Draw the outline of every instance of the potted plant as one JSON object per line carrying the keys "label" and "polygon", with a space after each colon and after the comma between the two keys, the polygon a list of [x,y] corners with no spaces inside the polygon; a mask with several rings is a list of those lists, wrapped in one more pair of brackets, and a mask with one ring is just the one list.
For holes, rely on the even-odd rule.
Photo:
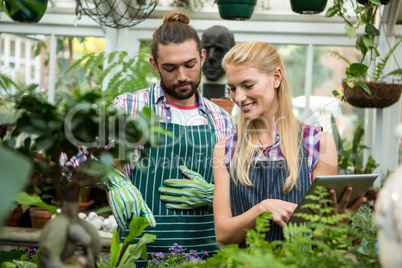
{"label": "potted plant", "polygon": [[217,3],[220,16],[222,19],[231,20],[246,20],[250,19],[255,7],[257,0],[216,0],[216,4]]}
{"label": "potted plant", "polygon": [[302,14],[314,14],[321,13],[325,9],[327,2],[327,0],[290,0],[291,8],[294,12]]}
{"label": "potted plant", "polygon": [[[384,74],[384,69],[385,65],[395,49],[399,45],[399,41],[377,65],[374,74],[370,76],[368,72],[370,65],[375,63],[380,55],[376,47],[376,41],[381,32],[374,26],[377,11],[382,4],[387,4],[391,1],[370,0],[354,2],[355,1],[340,0],[334,2],[333,6],[329,8],[325,16],[332,17],[336,15],[342,18],[345,22],[345,29],[346,35],[350,38],[356,37],[356,32],[359,27],[364,27],[364,33],[357,37],[355,44],[356,49],[361,52],[362,56],[360,61],[352,63],[335,52],[335,55],[346,61],[348,65],[345,72],[346,78],[343,82],[344,94],[341,98],[355,106],[362,107],[372,107],[381,108],[386,107],[398,101],[401,93],[401,89],[399,85],[392,84],[389,88],[387,83],[384,83],[384,78],[390,76],[401,77],[401,69]],[[350,10],[356,15],[356,20],[350,19]],[[366,82],[362,82],[371,77],[374,83]],[[332,91],[335,97],[341,96],[337,91]],[[351,5],[351,9],[346,8],[345,2]]]}
{"label": "potted plant", "polygon": [[3,11],[13,20],[19,22],[39,22],[45,12],[47,8],[48,0],[1,0]]}
{"label": "potted plant", "polygon": [[[143,141],[145,146],[156,146],[160,139],[159,135],[166,133],[157,127],[159,123],[158,119],[147,106],[136,120],[127,120],[127,115],[122,111],[118,111],[109,104],[103,101],[101,92],[93,91],[83,92],[76,90],[73,96],[67,96],[58,103],[50,104],[41,94],[32,92],[19,96],[16,101],[16,108],[22,112],[17,120],[15,128],[12,133],[12,138],[16,138],[21,134],[32,135],[22,144],[30,147],[30,150],[20,150],[31,156],[33,152],[41,152],[43,158],[47,164],[47,173],[55,188],[55,194],[62,204],[62,213],[46,225],[42,230],[39,243],[40,247],[47,254],[40,257],[46,267],[51,261],[56,261],[58,266],[75,260],[75,247],[80,244],[86,248],[85,253],[82,257],[88,262],[88,266],[92,267],[99,256],[102,243],[96,230],[88,223],[78,218],[78,204],[80,189],[87,186],[97,187],[97,181],[113,169],[112,165],[115,158],[130,159],[128,148],[138,141]],[[85,144],[85,150],[96,159],[87,159],[86,164],[76,168],[60,165],[60,157],[63,153],[67,155],[67,159],[77,155],[79,151]],[[111,138],[116,140],[116,145],[105,149]],[[87,236],[88,245],[79,239]],[[59,251],[60,247],[69,249],[66,251]],[[139,123],[139,119],[146,124],[146,127]],[[76,232],[74,238],[71,238],[71,232]],[[13,148],[11,141],[8,145]]]}
{"label": "potted plant", "polygon": [[[365,81],[360,81],[354,85],[347,82],[347,80],[342,81],[343,92],[343,96],[340,96],[346,101],[354,106],[364,108],[385,108],[397,102],[401,96],[402,90],[402,85],[394,82],[390,83],[385,82],[390,77],[402,77],[402,69],[398,68],[394,70],[385,73],[384,70],[390,58],[399,45],[401,44],[402,40],[400,40],[390,49],[384,58],[378,58],[378,62],[372,74],[366,74],[357,78]],[[334,55],[343,60],[352,66],[357,63],[352,63],[340,55],[336,52],[333,52]],[[339,92],[333,91],[334,95],[337,96]],[[370,77],[370,81],[366,80]]]}
{"label": "potted plant", "polygon": [[[364,27],[364,33],[357,37],[355,44],[356,49],[361,52],[362,56],[358,62],[349,62],[345,72],[346,78],[343,83],[349,87],[344,90],[346,91],[352,91],[349,94],[360,89],[355,87],[356,84],[362,89],[369,94],[371,94],[371,90],[367,84],[362,81],[366,80],[369,77],[368,72],[370,65],[376,63],[376,61],[380,55],[376,47],[376,40],[380,34],[380,31],[374,26],[377,11],[382,4],[381,0],[369,0],[363,5],[352,1],[340,0],[334,1],[334,5],[329,8],[325,16],[328,17],[332,17],[336,15],[345,20],[345,30],[346,34],[349,38],[353,38],[357,36],[356,32],[359,27]],[[384,59],[386,64],[386,62],[395,49],[391,48],[388,54]],[[351,20],[349,11],[352,11],[356,17],[356,20]],[[396,75],[400,76],[401,72],[396,71],[386,75]],[[377,69],[383,74],[384,66],[377,66]],[[352,8],[348,9],[346,3],[350,4]],[[374,75],[374,79],[380,79],[380,76],[376,77]],[[340,95],[334,91],[334,96]],[[383,104],[384,107],[391,104]],[[382,3],[387,3],[390,1],[385,1]],[[377,106],[369,106],[373,108]]]}

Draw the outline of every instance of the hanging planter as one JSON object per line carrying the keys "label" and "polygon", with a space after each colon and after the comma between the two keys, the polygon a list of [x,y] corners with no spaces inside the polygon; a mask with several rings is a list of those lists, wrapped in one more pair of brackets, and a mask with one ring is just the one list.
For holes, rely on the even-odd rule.
{"label": "hanging planter", "polygon": [[3,3],[3,11],[13,20],[19,22],[36,22],[40,21],[46,10],[48,2],[48,0],[1,0]]}
{"label": "hanging planter", "polygon": [[257,0],[216,0],[216,4],[217,3],[220,16],[222,19],[231,20],[246,20],[250,19],[255,7]]}
{"label": "hanging planter", "polygon": [[[363,5],[366,5],[368,2],[368,0],[357,0],[357,2]],[[384,5],[388,5],[386,4],[390,3],[391,0],[380,0],[381,4]]]}
{"label": "hanging planter", "polygon": [[369,94],[361,87],[357,85],[351,89],[344,80],[342,84],[344,91],[345,97],[347,102],[354,106],[362,108],[384,108],[396,103],[399,99],[401,95],[402,91],[402,85],[398,84],[391,84],[380,82],[362,82],[369,87],[371,94]]}
{"label": "hanging planter", "polygon": [[291,7],[293,12],[294,12],[302,14],[316,14],[321,12],[325,9],[327,2],[327,0],[290,0]]}

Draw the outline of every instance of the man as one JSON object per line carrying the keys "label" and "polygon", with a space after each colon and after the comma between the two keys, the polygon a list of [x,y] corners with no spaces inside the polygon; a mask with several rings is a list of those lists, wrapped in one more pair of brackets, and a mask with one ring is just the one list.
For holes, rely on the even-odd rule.
{"label": "man", "polygon": [[[218,250],[215,239],[212,205],[213,182],[212,161],[212,151],[218,141],[232,134],[234,127],[231,117],[221,108],[201,96],[198,90],[201,77],[201,70],[206,54],[197,33],[189,24],[189,19],[186,15],[176,12],[170,12],[163,17],[163,23],[154,33],[152,42],[150,63],[152,67],[160,76],[160,81],[149,88],[119,96],[114,101],[115,106],[126,111],[129,115],[135,117],[136,111],[142,111],[143,107],[148,106],[160,117],[160,127],[170,131],[176,138],[166,137],[164,142],[156,148],[142,148],[147,152],[148,158],[140,158],[139,148],[133,152],[134,161],[142,163],[146,170],[136,169],[132,163],[122,167],[124,172],[141,194],[136,194],[143,213],[152,224],[157,226],[144,230],[157,236],[156,241],[146,246],[148,254],[168,251],[176,242],[184,248],[212,253]],[[116,214],[120,214],[117,201],[112,198],[111,202]],[[119,233],[121,240],[129,234],[120,229]],[[114,194],[128,188],[122,185]],[[193,191],[191,186],[200,187],[198,191]],[[130,216],[126,215],[122,218],[129,220]],[[186,189],[189,183],[191,188]]]}

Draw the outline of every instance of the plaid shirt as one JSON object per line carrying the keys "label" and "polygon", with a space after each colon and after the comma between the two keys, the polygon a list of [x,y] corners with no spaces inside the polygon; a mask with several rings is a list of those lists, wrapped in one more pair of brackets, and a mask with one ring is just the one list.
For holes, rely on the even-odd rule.
{"label": "plaid shirt", "polygon": [[[225,110],[200,95],[198,89],[196,92],[196,96],[198,103],[199,114],[204,117],[204,123],[205,125],[209,124],[207,113],[208,113],[214,126],[216,136],[218,141],[233,134],[235,130],[235,126],[231,117]],[[115,98],[113,105],[120,110],[124,109],[131,117],[136,117],[136,111],[141,111],[146,106],[150,106],[150,93],[151,87],[140,90],[133,93],[125,93]],[[162,89],[159,82],[155,85],[154,96],[154,101],[155,113],[159,116],[161,122],[172,123],[172,114],[163,90]],[[86,161],[87,158],[84,149],[81,149],[81,153],[71,159],[70,162],[75,167]],[[143,147],[141,146],[133,150],[133,156],[131,161],[138,161],[140,157],[140,151]],[[123,168],[124,173],[129,177],[131,172],[134,168],[133,164],[126,164]]]}
{"label": "plaid shirt", "polygon": [[[317,127],[308,125],[303,123],[302,127],[303,133],[303,138],[305,145],[307,162],[309,170],[310,181],[311,183],[311,177],[312,171],[317,163],[319,158],[320,140],[320,135],[322,131],[322,127]],[[261,145],[258,146],[263,150],[263,154],[259,156],[258,154],[255,156],[253,161],[280,161],[285,159],[280,149],[279,142],[280,137],[278,132],[275,138],[275,143],[267,148],[263,149]],[[235,148],[237,142],[238,136],[238,131],[226,140],[224,161],[230,174],[231,166],[231,161],[233,157]]]}

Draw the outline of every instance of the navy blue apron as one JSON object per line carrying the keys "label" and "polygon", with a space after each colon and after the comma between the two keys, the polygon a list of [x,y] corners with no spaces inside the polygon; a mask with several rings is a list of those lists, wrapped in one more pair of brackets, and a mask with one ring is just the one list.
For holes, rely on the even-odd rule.
{"label": "navy blue apron", "polygon": [[[274,161],[253,161],[252,165],[250,168],[249,176],[253,186],[246,186],[240,183],[235,184],[231,178],[230,183],[230,192],[231,208],[233,216],[237,216],[245,212],[265,199],[277,199],[298,204],[301,200],[310,185],[309,171],[306,156],[306,152],[304,140],[299,151],[299,174],[297,182],[298,188],[294,187],[290,192],[282,192],[282,189],[288,175],[286,160]],[[270,230],[266,235],[266,241],[284,240],[282,229],[279,225],[270,220]],[[246,244],[243,242],[240,247],[245,248]]]}

